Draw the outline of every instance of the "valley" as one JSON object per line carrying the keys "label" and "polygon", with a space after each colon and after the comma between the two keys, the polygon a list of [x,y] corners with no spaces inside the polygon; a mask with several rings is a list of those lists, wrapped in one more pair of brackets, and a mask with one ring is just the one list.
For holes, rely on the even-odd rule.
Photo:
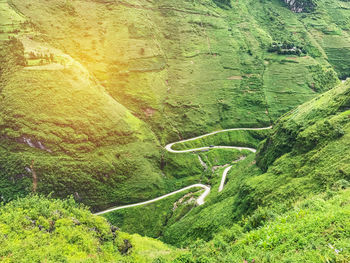
{"label": "valley", "polygon": [[[202,151],[212,149],[233,149],[241,151],[244,150],[254,152],[256,152],[256,149],[243,147],[231,146],[213,146],[197,148],[179,151],[177,150],[172,150],[172,146],[176,144],[185,142],[192,141],[205,137],[215,134],[225,132],[231,131],[250,130],[257,130],[255,131],[271,129],[273,127],[267,127],[265,128],[240,128],[228,129],[214,132],[203,135],[193,138],[169,144],[165,148],[168,152],[175,153],[180,153]],[[204,189],[204,193],[198,197],[197,202],[198,206],[204,204],[204,200],[206,196],[210,194],[210,187],[200,184],[196,184],[194,185],[188,186],[181,189],[173,192],[151,200],[135,204],[112,208],[107,210],[96,213],[96,215],[99,215],[126,208],[132,207],[149,204],[163,199],[176,194],[196,187],[200,187]],[[221,183],[218,191],[221,192],[229,169],[226,168],[223,173]]]}
{"label": "valley", "polygon": [[350,262],[350,208],[349,204],[350,168],[350,2],[343,0],[127,0],[0,0],[0,243],[0,262],[188,262]]}

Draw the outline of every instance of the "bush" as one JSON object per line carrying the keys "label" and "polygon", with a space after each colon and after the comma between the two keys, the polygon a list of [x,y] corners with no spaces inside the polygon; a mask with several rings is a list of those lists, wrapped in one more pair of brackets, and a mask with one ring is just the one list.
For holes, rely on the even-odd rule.
{"label": "bush", "polygon": [[[33,262],[151,262],[160,256],[164,257],[164,261],[160,259],[153,262],[168,262],[183,253],[173,249],[158,241],[136,235],[130,235],[119,231],[117,227],[112,226],[105,218],[93,215],[85,206],[78,204],[71,198],[63,200],[50,199],[35,195],[20,199],[18,199],[0,207],[0,262],[15,263]],[[185,257],[180,257],[178,262],[187,262]]]}
{"label": "bush", "polygon": [[4,42],[0,48],[0,76],[6,71],[13,71],[15,70],[15,66],[24,66],[28,63],[27,62],[24,56],[24,47],[21,41],[14,37],[11,37],[10,39]]}
{"label": "bush", "polygon": [[223,7],[231,7],[231,0],[213,0],[214,2],[215,3],[220,6]]}

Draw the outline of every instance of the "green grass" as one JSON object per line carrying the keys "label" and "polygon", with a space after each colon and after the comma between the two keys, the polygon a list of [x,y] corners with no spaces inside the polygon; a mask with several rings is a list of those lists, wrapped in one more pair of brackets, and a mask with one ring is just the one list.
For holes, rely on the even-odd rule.
{"label": "green grass", "polygon": [[[0,208],[0,240],[2,244],[0,251],[0,257],[2,262],[31,262],[35,261],[58,262],[126,262],[151,262],[156,258],[160,256],[166,259],[172,259],[185,252],[176,250],[158,241],[147,238],[143,238],[138,235],[132,235],[121,232],[111,225],[102,217],[92,215],[87,208],[77,204],[72,199],[62,200],[47,199],[37,196],[32,196],[14,201]],[[127,250],[125,241],[132,246]]]}
{"label": "green grass", "polygon": [[[152,1],[135,0],[105,4],[99,1],[78,1],[12,0],[0,2],[0,200],[7,202],[31,193],[32,175],[27,169],[33,160],[38,177],[38,192],[56,197],[72,195],[80,202],[90,205],[93,210],[150,199],[191,184],[200,182],[211,185],[213,189],[205,205],[191,209],[191,205],[180,206],[173,215],[162,211],[171,208],[175,198],[147,207],[124,211],[110,218],[129,231],[162,237],[164,241],[180,246],[193,243],[196,239],[213,240],[208,246],[199,241],[193,248],[193,255],[187,254],[176,261],[218,262],[231,262],[255,259],[262,262],[348,261],[348,254],[335,253],[326,242],[332,242],[332,247],[348,249],[346,229],[348,205],[340,206],[339,202],[348,196],[347,192],[337,194],[332,200],[322,195],[320,203],[312,196],[350,179],[349,157],[349,90],[346,84],[317,97],[337,84],[349,76],[350,2],[331,0],[319,0],[315,9],[310,13],[294,14],[281,0],[261,1],[249,0],[231,1],[231,6],[209,0],[197,1],[162,0]],[[257,146],[266,134],[247,132],[222,133],[174,147],[188,148],[220,144],[259,147],[257,156],[244,152],[216,149],[199,153],[173,154],[165,152],[161,145],[220,129],[238,127],[263,127],[274,123],[274,129],[262,145]],[[135,236],[136,248],[129,261],[168,260],[168,251],[162,256],[164,245],[143,242],[139,236]],[[25,61],[31,50],[52,50],[63,68],[27,70]],[[273,42],[286,43],[302,48],[306,54],[300,57],[280,55],[267,52]],[[230,172],[223,193],[215,192],[223,169],[210,170],[215,166],[228,164],[246,154],[246,159],[234,165]],[[300,207],[294,208],[296,202],[308,202],[312,204],[299,219]],[[333,217],[345,231],[329,227]],[[100,260],[109,260],[111,251],[109,246]],[[206,171],[199,162],[198,154],[209,167]],[[31,148],[23,139],[29,139],[37,148]],[[143,215],[146,219],[142,225],[135,226]],[[19,41],[4,42],[10,37],[16,37]],[[90,244],[102,241],[88,238]],[[40,151],[39,142],[46,147]],[[27,66],[36,64],[30,59]],[[94,253],[96,247],[88,245]],[[314,228],[310,222],[318,222]]]}
{"label": "green grass", "polygon": [[[180,193],[154,203],[138,207],[129,208],[115,211],[109,213],[103,216],[111,223],[120,227],[122,231],[130,233],[137,233],[143,236],[145,236],[157,238],[161,236],[165,228],[175,221],[178,221],[186,212],[194,207],[196,199],[202,191],[193,194],[193,190],[188,190],[190,191]],[[178,201],[184,197],[187,197],[181,202]],[[185,202],[191,199],[189,203]],[[175,209],[175,204],[177,204]]]}
{"label": "green grass", "polygon": [[[271,119],[276,119],[279,115],[274,112],[272,117],[267,116],[266,109],[275,102],[267,102],[264,84],[264,57],[265,49],[277,33],[269,30],[264,21],[260,21],[249,9],[250,1],[232,5],[232,9],[220,9],[209,0],[199,4],[188,2],[182,4],[169,0],[154,4],[135,1],[134,5],[140,5],[147,8],[136,9],[128,5],[116,5],[108,8],[95,2],[84,3],[80,5],[73,3],[68,7],[63,5],[53,13],[49,9],[39,15],[36,10],[43,9],[44,1],[34,1],[24,4],[14,0],[14,4],[26,15],[33,18],[35,24],[49,35],[51,45],[59,43],[65,46],[65,50],[85,66],[101,81],[103,81],[109,94],[149,124],[160,139],[164,142],[182,137],[188,137],[222,127],[252,126],[269,124]],[[282,18],[292,20],[304,30],[302,25],[289,10],[274,1],[272,4],[258,3],[257,8],[263,10],[262,14],[267,12],[266,6],[274,7]],[[284,99],[284,94],[273,95],[281,98],[286,107],[278,113],[284,112],[312,97],[312,92],[309,88],[310,97],[300,96],[299,100],[289,101]],[[80,22],[70,18],[58,25],[53,22],[71,9],[85,19]],[[109,28],[104,28],[104,23],[96,23],[97,19],[102,19],[107,23],[117,23],[121,26],[115,33]],[[76,26],[82,27],[88,37],[74,33]],[[112,15],[117,12],[128,16],[128,22]],[[118,43],[115,55],[110,57],[105,56],[114,47],[114,43]],[[292,89],[299,85],[308,84],[308,80],[300,80],[301,84],[290,84]],[[163,8],[161,13],[156,13],[148,8]],[[238,21],[253,21],[247,31],[247,25]],[[242,76],[243,80],[231,80],[231,76]],[[100,37],[99,31],[106,31],[106,37]],[[293,37],[302,43],[303,35]],[[147,108],[154,111],[152,117],[147,114]],[[122,54],[127,44],[129,53]],[[89,9],[89,16],[80,11]],[[109,68],[108,72],[103,71],[103,65]],[[295,29],[291,27],[287,29],[287,34]],[[176,45],[177,41],[181,41],[181,48]],[[214,16],[202,16],[207,12]],[[101,17],[99,12],[104,12],[105,16]],[[171,9],[184,10],[179,12]],[[289,83],[289,79],[282,83]],[[164,35],[160,32],[169,32]],[[289,75],[287,71],[284,76]]]}
{"label": "green grass", "polygon": [[[281,61],[275,61],[274,58],[270,60],[264,75],[265,92],[268,104],[269,105],[268,110],[271,115],[278,118],[279,116],[295,107],[291,106],[294,105],[302,104],[305,100],[313,98],[317,91],[324,91],[330,89],[337,83],[334,71],[331,69],[323,69],[312,57],[294,57],[292,56]],[[291,100],[295,103],[290,104]]]}
{"label": "green grass", "polygon": [[[193,190],[189,190],[187,195],[186,192],[175,195],[149,205],[130,208],[119,210],[106,214],[105,217],[112,223],[119,226],[122,230],[131,233],[136,233],[151,237],[158,238],[163,236],[164,231],[187,215],[195,206],[195,201],[198,197],[201,191],[193,193]],[[180,154],[177,158],[175,154],[168,153],[168,159],[165,159],[167,169],[173,167],[174,171],[164,171],[172,175],[177,179],[172,181],[167,181],[167,187],[168,191],[177,190],[182,187],[197,183],[203,183],[212,187],[212,190],[206,200],[206,202],[212,198],[216,197],[219,185],[222,177],[223,169],[219,167],[227,164],[231,164],[243,156],[251,154],[249,151],[241,151],[229,149],[213,149],[209,151],[196,154],[188,153]],[[207,170],[202,167],[198,159],[199,154],[207,166]],[[183,176],[180,171],[187,172]],[[167,163],[170,162],[179,161],[179,163]],[[182,202],[177,202],[183,198]],[[177,208],[174,209],[175,202]],[[140,217],[143,220],[140,222]]]}
{"label": "green grass", "polygon": [[[60,196],[77,193],[82,201],[98,209],[112,205],[142,200],[199,180],[207,181],[208,175],[204,173],[196,155],[170,156],[163,153],[159,145],[223,128],[268,126],[281,114],[330,88],[336,81],[322,45],[331,46],[335,41],[335,36],[321,32],[309,34],[305,26],[318,21],[292,13],[277,1],[254,3],[255,9],[251,10],[252,1],[232,2],[232,8],[221,7],[208,0],[199,3],[165,0],[155,3],[136,1],[129,4],[102,4],[96,1],[62,3],[56,0],[48,5],[44,0],[0,2],[3,15],[0,24],[20,31],[12,34],[23,42],[26,58],[31,51],[53,52],[59,63],[64,64],[64,70],[29,70],[18,68],[2,76],[0,118],[2,144],[10,150],[16,148],[23,157],[7,178],[25,173],[25,167],[34,159],[39,178],[39,191]],[[266,53],[272,41],[284,40],[303,45],[311,58],[297,58],[293,64],[284,56]],[[256,147],[258,141],[244,134],[238,138],[224,138],[223,144],[236,142]],[[25,137],[36,143],[40,142],[53,153],[36,150],[18,144]],[[30,173],[16,181],[24,195],[30,188]],[[10,200],[17,189],[13,182],[3,179],[7,189],[6,200]],[[17,157],[4,151],[1,157],[11,164]],[[346,48],[345,41],[334,47]],[[336,21],[334,27],[342,25]]]}
{"label": "green grass", "polygon": [[239,159],[243,156],[247,156],[247,155],[251,154],[251,152],[246,150],[238,151],[239,150],[229,149],[212,149],[206,152],[200,152],[199,154],[202,159],[208,166],[209,167],[218,166],[222,165],[229,164]]}
{"label": "green grass", "polygon": [[[346,78],[348,74],[349,40],[348,3],[331,0],[320,0],[314,12],[306,14],[294,14],[280,1],[232,1],[232,8],[220,6],[209,0],[199,2],[167,0],[154,2],[137,0],[122,4],[118,3],[104,4],[97,1],[53,1],[48,4],[45,0],[1,1],[0,39],[4,40],[13,35],[23,42],[24,47],[11,50],[4,41],[1,53],[0,120],[1,197],[6,202],[31,192],[31,174],[27,169],[33,159],[39,179],[38,192],[59,197],[74,195],[79,201],[91,206],[93,210],[149,199],[197,182],[217,185],[220,171],[210,172],[213,166],[230,163],[247,153],[214,150],[199,154],[209,167],[206,172],[200,163],[196,154],[168,154],[160,145],[224,128],[268,126],[288,111],[328,90],[338,83],[337,77]],[[231,170],[224,192],[209,196],[207,205],[193,209],[183,217],[177,217],[164,232],[164,240],[178,244],[200,238],[208,240],[223,226],[230,226],[244,215],[253,213],[258,206],[268,206],[281,201],[287,208],[298,198],[323,190],[336,180],[348,178],[347,153],[348,128],[346,118],[348,105],[343,104],[344,113],[334,118],[323,114],[327,121],[319,119],[317,123],[308,123],[302,116],[296,128],[293,119],[286,121],[286,127],[278,121],[276,132],[261,149],[255,165],[253,155],[238,164]],[[16,64],[17,59],[35,49],[53,49],[59,63],[65,64],[64,69],[54,70],[29,70]],[[209,137],[182,146],[187,148],[219,144],[257,147],[262,136],[252,133],[236,132]],[[296,58],[267,52],[273,41],[291,43],[304,49],[306,56]],[[24,136],[37,146],[42,143],[47,150],[34,149],[23,143]],[[144,227],[141,233],[156,233]],[[140,213],[129,222],[137,222]],[[124,219],[123,224],[133,226]],[[310,119],[315,117],[310,109]]]}
{"label": "green grass", "polygon": [[348,190],[337,192],[330,192],[327,194],[312,197],[302,202],[296,203],[293,209],[286,213],[278,215],[273,215],[273,220],[269,220],[264,213],[254,219],[263,221],[264,226],[252,231],[245,231],[244,225],[235,225],[229,229],[223,230],[218,234],[208,244],[201,242],[197,242],[191,246],[193,255],[189,262],[209,262],[213,260],[217,262],[241,262],[245,260],[249,262],[253,260],[257,262],[346,262],[350,260],[349,249],[349,225],[350,208],[348,200],[350,191]]}
{"label": "green grass", "polygon": [[241,130],[243,131],[232,131],[222,132],[212,135],[211,135],[191,141],[184,142],[173,145],[172,149],[177,150],[184,150],[197,148],[202,147],[207,147],[211,145],[218,146],[236,146],[253,147],[257,147],[260,141],[264,139],[269,132],[268,130],[247,131]]}
{"label": "green grass", "polygon": [[186,217],[174,224],[165,231],[164,240],[173,244],[181,245],[190,243],[198,238],[206,240],[210,240],[222,227],[226,228],[248,216],[253,215],[259,211],[259,207],[284,213],[297,201],[309,198],[313,194],[323,192],[341,180],[349,181],[349,141],[349,87],[346,83],[297,108],[284,116],[277,122],[272,134],[259,148],[256,158],[252,155],[233,166],[228,175],[228,181],[222,193],[212,198],[203,206],[192,210]]}

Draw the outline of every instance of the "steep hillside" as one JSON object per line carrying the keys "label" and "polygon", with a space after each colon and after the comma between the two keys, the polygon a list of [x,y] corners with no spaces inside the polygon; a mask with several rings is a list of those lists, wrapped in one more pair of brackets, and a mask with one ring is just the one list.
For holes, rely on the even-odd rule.
{"label": "steep hillside", "polygon": [[[349,190],[342,190],[339,188],[322,195],[316,195],[304,201],[296,203],[290,211],[281,215],[269,213],[268,216],[270,221],[265,223],[266,213],[253,218],[244,225],[236,224],[229,229],[223,230],[215,236],[213,240],[208,243],[198,241],[191,246],[192,255],[188,257],[187,262],[277,262],[349,262],[350,258],[350,242],[349,231],[350,221]],[[256,229],[248,231],[249,228],[254,227],[261,224],[266,224]]]}
{"label": "steep hillside", "polygon": [[[1,193],[2,200],[7,201],[31,191],[33,183],[37,185],[37,191],[60,197],[72,194],[80,201],[90,205],[96,210],[110,206],[148,199],[202,179],[203,170],[196,155],[191,154],[181,157],[181,162],[163,152],[159,145],[222,128],[268,126],[282,114],[332,87],[339,81],[336,77],[346,78],[348,73],[348,3],[334,0],[319,1],[314,12],[295,14],[281,0],[265,1],[177,1],[173,0],[151,1],[141,0],[115,1],[1,0],[1,22],[0,38],[2,42],[0,115]],[[37,181],[33,182],[34,173]]]}
{"label": "steep hillside", "polygon": [[[296,201],[311,198],[314,194],[322,192],[333,187],[348,187],[350,179],[350,103],[350,86],[347,82],[298,107],[278,120],[271,135],[262,143],[256,156],[250,156],[231,169],[224,191],[211,199],[203,206],[192,210],[187,216],[171,226],[165,233],[164,240],[176,244],[188,243],[198,238],[209,240],[215,232],[219,231],[223,227],[228,227],[237,222],[244,224],[253,221],[253,230],[275,213],[280,214],[286,212]],[[250,226],[247,230],[251,230]]]}
{"label": "steep hillside", "polygon": [[[340,0],[92,0],[0,0],[0,243],[0,261],[13,262],[49,261],[130,262],[349,262],[350,117],[350,59],[350,1]],[[125,231],[154,237],[186,250],[175,249],[158,241],[121,232],[77,203],[87,204],[92,211],[149,200],[162,195],[167,196],[159,201],[106,213],[107,220]],[[167,194],[191,184],[201,184],[202,190],[194,189]],[[57,198],[73,197],[67,201],[37,197],[36,193]],[[197,202],[204,189],[206,193],[205,201]]]}
{"label": "steep hillside", "polygon": [[[39,40],[41,35],[32,23],[21,15],[12,5],[2,2],[3,12],[14,12],[3,22],[3,27],[10,25],[16,29],[7,29],[1,33],[7,35],[11,40],[2,42],[1,58],[1,101],[0,105],[1,145],[1,197],[4,202],[10,200],[17,195],[22,195],[31,190],[31,178],[36,172],[38,179],[37,191],[62,196],[74,194],[78,200],[96,207],[104,206],[112,202],[123,202],[152,196],[161,183],[161,176],[157,168],[160,157],[157,147],[157,140],[146,124],[136,117],[125,107],[112,98],[101,84],[83,65],[66,53],[51,46],[47,41]],[[133,187],[126,181],[133,177]],[[15,24],[16,19],[21,22]]]}
{"label": "steep hillside", "polygon": [[0,262],[7,262],[108,262],[156,262],[157,258],[161,258],[166,262],[185,255],[185,251],[172,248],[158,241],[136,235],[130,235],[119,231],[117,227],[111,225],[103,218],[93,215],[85,208],[76,204],[71,198],[63,201],[43,198],[36,196],[32,196],[14,201],[0,208],[0,239],[1,243],[0,252]]}

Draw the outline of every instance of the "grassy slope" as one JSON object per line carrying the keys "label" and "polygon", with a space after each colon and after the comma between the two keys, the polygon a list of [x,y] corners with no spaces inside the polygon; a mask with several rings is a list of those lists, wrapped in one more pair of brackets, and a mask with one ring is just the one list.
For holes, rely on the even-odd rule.
{"label": "grassy slope", "polygon": [[[160,157],[157,140],[147,126],[111,97],[90,72],[80,63],[60,50],[54,48],[42,40],[42,34],[21,15],[13,11],[10,5],[3,1],[1,5],[4,14],[13,14],[1,20],[3,27],[9,23],[18,30],[16,34],[6,28],[1,34],[9,37],[17,34],[23,43],[27,60],[30,52],[47,54],[52,52],[59,67],[52,69],[48,67],[16,67],[14,71],[10,60],[2,63],[1,104],[1,167],[2,200],[7,201],[18,195],[22,195],[30,191],[31,174],[28,170],[31,160],[35,161],[34,168],[39,177],[38,191],[45,193],[52,193],[56,196],[65,196],[73,193],[79,200],[96,208],[143,199],[147,199],[160,192],[159,187],[166,191],[158,168]],[[45,149],[32,149],[23,143],[26,138],[38,148],[39,141]],[[11,53],[4,47],[3,54],[9,57]]]}
{"label": "grassy slope", "polygon": [[[281,215],[275,214],[273,220],[262,223],[266,225],[251,231],[246,231],[244,226],[236,224],[229,229],[225,229],[215,236],[213,240],[208,243],[200,242],[193,244],[191,248],[193,255],[187,262],[225,262],[309,262],[347,262],[350,260],[349,245],[349,228],[350,224],[349,219],[350,214],[349,197],[350,190],[330,191],[326,194],[313,196],[304,201],[296,203],[290,211]],[[266,214],[261,214],[261,218],[255,218],[256,222],[266,221]]]}
{"label": "grassy slope", "polygon": [[207,240],[222,227],[226,227],[242,220],[242,217],[255,216],[261,212],[259,207],[280,213],[287,211],[295,201],[309,197],[323,191],[342,180],[350,181],[349,150],[350,135],[349,116],[349,84],[345,83],[313,100],[300,106],[280,119],[274,128],[273,133],[259,149],[256,162],[253,155],[234,166],[228,176],[229,180],[223,192],[202,207],[197,208],[177,223],[172,225],[165,233],[164,240],[176,244],[188,243],[192,240],[199,238]]}
{"label": "grassy slope", "polygon": [[[57,195],[62,196],[76,192],[88,203],[93,206],[107,205],[110,196],[97,198],[96,194],[102,194],[98,189],[104,188],[103,192],[113,192],[117,184],[133,177],[137,187],[137,180],[141,181],[144,189],[146,176],[150,186],[160,183],[159,172],[155,170],[159,156],[157,148],[157,140],[143,123],[105,93],[103,89],[83,74],[71,73],[78,69],[71,65],[71,68],[57,71],[42,71],[19,69],[14,73],[8,74],[6,83],[2,89],[1,110],[4,114],[1,119],[3,152],[5,152],[4,160],[5,166],[10,166],[13,158],[17,158],[16,167],[7,167],[12,173],[6,173],[8,177],[24,174],[29,175],[24,168],[29,166],[31,159],[35,161],[35,170],[40,177],[39,186],[39,191],[48,193],[54,190]],[[23,145],[12,145],[6,140],[21,142],[28,137],[36,146],[40,141],[50,153],[39,149],[29,149]],[[110,189],[106,189],[106,181],[111,181]],[[118,200],[126,202],[126,198],[118,198]],[[7,150],[11,150],[11,154],[6,154]],[[23,83],[30,83],[23,88]],[[81,189],[83,184],[87,189]],[[141,169],[146,172],[138,173]],[[78,79],[71,76],[80,76]],[[130,187],[125,191],[130,192]],[[120,185],[120,191],[124,185]],[[93,176],[89,175],[93,171]]]}
{"label": "grassy slope", "polygon": [[[248,1],[233,4],[230,10],[220,9],[210,1],[177,3],[178,1],[162,1],[152,4],[145,1],[135,0],[125,4],[111,4],[107,5],[92,1],[73,1],[65,5],[54,1],[47,7],[45,2],[33,0],[29,3],[14,2],[19,10],[32,19],[54,45],[63,49],[87,67],[103,84],[111,95],[131,110],[140,118],[147,121],[162,140],[186,137],[220,127],[264,125],[270,122],[265,112],[268,106],[272,107],[278,99],[282,109],[270,109],[274,119],[294,106],[316,95],[310,87],[314,81],[313,67],[320,65],[329,67],[325,59],[316,57],[294,61],[299,63],[282,63],[286,69],[278,78],[285,79],[271,87],[269,81],[276,78],[274,74],[284,56],[271,56],[265,52],[272,40],[278,40],[279,32],[286,31],[283,35],[288,41],[293,31],[300,30],[291,39],[299,43],[304,41],[306,30],[302,22],[292,13],[277,1],[270,3],[257,3],[257,8],[262,12],[253,12],[246,7],[252,4]],[[272,7],[280,16],[279,20],[266,23],[260,16],[270,15]],[[320,48],[310,36],[307,47]],[[59,18],[68,12],[73,14],[71,18],[63,21]],[[310,73],[301,75],[290,74],[290,71]],[[266,64],[266,60],[272,60],[271,66]],[[287,20],[282,26],[278,23],[282,20]],[[319,73],[325,73],[327,69],[321,69]],[[53,11],[50,6],[60,7]],[[80,34],[76,33],[76,28],[80,28]],[[290,20],[297,26],[289,25]],[[39,15],[36,10],[44,10]],[[274,94],[267,94],[267,89]],[[118,29],[112,26],[118,24]],[[287,82],[289,87],[283,87]]]}
{"label": "grassy slope", "polygon": [[[37,62],[29,59],[30,52],[54,52],[56,63],[55,70],[49,70],[52,65],[21,69],[6,76],[6,81],[2,82],[1,135],[2,189],[7,189],[1,194],[6,201],[14,197],[14,193],[24,194],[30,191],[30,174],[25,169],[34,160],[39,179],[39,191],[60,196],[73,194],[96,209],[115,204],[143,200],[196,181],[202,177],[197,156],[181,157],[185,165],[161,152],[157,145],[216,129],[243,126],[265,126],[281,114],[332,86],[336,82],[322,45],[327,41],[336,41],[340,33],[345,35],[346,26],[337,20],[327,21],[339,34],[335,35],[317,25],[330,16],[321,4],[315,19],[293,14],[277,0],[254,2],[255,10],[250,9],[252,2],[247,0],[233,3],[231,9],[220,8],[209,0],[200,2],[163,0],[153,3],[148,1],[134,0],[127,3],[102,3],[98,1],[49,1],[36,0],[22,1],[14,0],[9,2],[1,1],[2,23],[1,39],[16,35],[23,43],[28,63],[33,66]],[[284,40],[305,45],[309,57],[294,58],[266,52],[271,42]],[[25,136],[36,142],[41,142],[54,153],[32,149],[18,142]],[[343,9],[342,20],[348,14]],[[161,177],[161,167],[166,177]],[[173,168],[165,167],[168,162]],[[310,27],[313,34],[308,33]]]}
{"label": "grassy slope", "polygon": [[[198,191],[195,193],[188,191],[187,192],[181,193],[155,203],[139,207],[114,211],[105,215],[108,221],[115,225],[117,225],[124,231],[130,233],[137,233],[144,236],[153,237],[157,238],[161,236],[164,230],[164,227],[179,219],[195,206],[195,201],[196,199],[202,191]],[[140,217],[143,220],[140,222]]]}
{"label": "grassy slope", "polygon": [[[45,193],[57,188],[57,195],[62,196],[77,192],[83,201],[101,208],[111,199],[121,202],[134,201],[154,196],[159,186],[165,191],[178,184],[164,183],[157,168],[162,158],[153,135],[148,136],[151,127],[161,142],[187,137],[222,127],[266,125],[286,111],[328,89],[336,82],[328,60],[343,79],[347,76],[348,52],[348,3],[331,0],[323,0],[314,14],[293,14],[278,1],[236,1],[229,10],[219,9],[210,1],[181,3],[169,0],[153,3],[133,0],[126,6],[114,4],[103,5],[94,1],[74,1],[70,2],[52,1],[52,6],[43,1],[13,1],[15,6],[34,22],[22,28],[20,34],[27,52],[33,48],[28,38],[32,38],[41,45],[49,44],[60,49],[63,55],[69,54],[73,60],[57,55],[65,66],[54,73],[46,70],[31,72],[33,79],[29,79],[25,68],[7,76],[1,91],[7,95],[1,97],[6,106],[1,113],[2,134],[6,134],[1,143],[1,182],[2,197],[8,200],[22,187],[22,194],[29,190],[30,179],[24,169],[34,158],[40,175],[39,189]],[[349,179],[349,161],[346,156],[349,147],[348,103],[342,104],[341,98],[349,98],[340,88],[335,91],[337,100],[330,104],[321,98],[330,112],[316,111],[322,118],[316,124],[304,119],[307,114],[313,121],[315,112],[301,107],[303,114],[297,115],[298,126],[288,116],[278,124],[276,131],[282,137],[272,136],[270,146],[262,148],[257,164],[268,172],[264,173],[256,166],[252,156],[238,164],[231,170],[228,183],[223,193],[212,196],[205,206],[194,209],[184,218],[170,227],[165,234],[165,240],[178,244],[198,238],[208,239],[223,226],[229,227],[247,213],[258,217],[261,210],[254,210],[260,205],[281,214],[297,200],[332,185],[339,179]],[[50,110],[46,100],[35,100],[43,94],[53,100],[69,98],[80,85],[87,100],[82,102],[78,100],[74,109],[67,108],[63,119]],[[265,52],[271,41],[286,41],[304,46],[308,53],[307,57],[282,56]],[[184,159],[185,165],[172,161],[175,168],[182,166],[181,177],[186,176],[186,169],[191,168],[193,178],[185,178],[180,184],[202,177],[196,155]],[[8,138],[17,138],[29,134],[33,140],[42,140],[45,145],[55,151],[54,155],[18,144]],[[19,34],[8,30],[20,28],[18,15],[14,24],[7,24],[15,15],[6,18],[0,38]],[[98,142],[87,142],[81,129],[87,119],[93,123],[91,134]],[[100,104],[85,104],[91,95],[101,99]],[[19,89],[29,82],[34,88],[22,93]],[[165,169],[167,175],[176,176],[175,169]],[[116,119],[110,119],[104,112],[114,112]],[[286,144],[284,140],[295,139],[299,144]],[[106,109],[104,103],[112,99],[113,106]],[[62,119],[74,127],[73,131],[63,124]],[[270,150],[284,150],[275,157]],[[50,126],[51,113],[55,126]],[[87,118],[78,120],[82,112]],[[73,89],[58,89],[59,85]],[[125,129],[131,131],[120,136]],[[4,13],[15,12],[8,8]],[[135,173],[129,172],[136,166]]]}
{"label": "grassy slope", "polygon": [[[170,260],[185,252],[177,250],[158,241],[136,235],[131,235],[121,232],[110,224],[102,217],[94,216],[84,207],[79,206],[71,199],[63,201],[32,196],[11,202],[0,209],[0,238],[2,245],[0,249],[0,258],[2,262],[85,262],[143,262],[148,263],[161,256],[165,260]],[[127,250],[127,243],[132,246]]]}
{"label": "grassy slope", "polygon": [[[109,213],[104,215],[108,220],[119,227],[124,231],[131,233],[136,233],[156,238],[161,237],[166,229],[186,215],[190,210],[196,206],[194,197],[198,197],[200,192],[194,192],[188,191],[183,200],[184,193],[180,193],[174,196],[170,197],[149,205],[125,209]],[[177,169],[175,174],[176,180],[173,185],[176,189],[180,189],[182,185],[188,185],[199,182],[211,186],[212,190],[206,200],[216,196],[223,172],[222,165],[227,165],[244,156],[251,154],[251,152],[222,149],[213,149],[207,152],[202,152],[195,154],[190,153],[182,154],[178,157],[168,153],[164,159],[167,169]],[[207,165],[207,169],[201,166],[198,158],[198,154]]]}

